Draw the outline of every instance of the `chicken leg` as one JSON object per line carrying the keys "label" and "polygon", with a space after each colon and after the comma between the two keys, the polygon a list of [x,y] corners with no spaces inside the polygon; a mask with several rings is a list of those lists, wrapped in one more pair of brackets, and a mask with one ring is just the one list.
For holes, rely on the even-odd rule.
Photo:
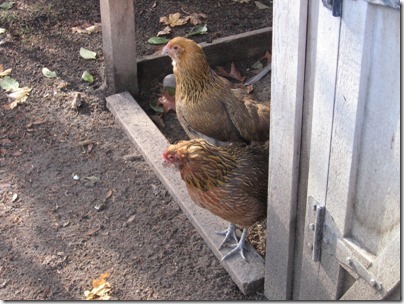
{"label": "chicken leg", "polygon": [[244,249],[246,249],[245,242],[247,235],[248,228],[244,228],[240,239],[237,244],[233,244],[229,246],[231,247],[234,247],[231,251],[226,254],[221,260],[222,261],[237,252],[239,252],[241,256],[244,260],[246,259],[244,253]]}
{"label": "chicken leg", "polygon": [[221,235],[225,235],[225,237],[219,247],[219,250],[223,248],[226,244],[228,244],[231,239],[234,239],[238,244],[238,241],[236,233],[236,228],[235,224],[230,223],[227,229],[223,231],[217,232],[216,233],[216,234]]}

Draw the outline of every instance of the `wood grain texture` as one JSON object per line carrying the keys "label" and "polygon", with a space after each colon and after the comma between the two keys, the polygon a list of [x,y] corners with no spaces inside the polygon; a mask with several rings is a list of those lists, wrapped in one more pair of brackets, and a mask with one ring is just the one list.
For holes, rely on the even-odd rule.
{"label": "wood grain texture", "polygon": [[107,83],[115,93],[126,91],[131,92],[135,97],[138,93],[138,83],[136,57],[135,32],[134,5],[132,0],[121,0],[117,1],[111,0],[100,0],[100,5],[102,28],[103,51],[106,67],[105,67]]}
{"label": "wood grain texture", "polygon": [[265,291],[266,297],[271,300],[291,299],[295,227],[295,220],[298,182],[301,128],[303,100],[304,68],[305,64],[307,1],[275,1],[273,10],[274,14],[273,19],[274,28],[273,33],[271,91],[270,144],[268,204]]}

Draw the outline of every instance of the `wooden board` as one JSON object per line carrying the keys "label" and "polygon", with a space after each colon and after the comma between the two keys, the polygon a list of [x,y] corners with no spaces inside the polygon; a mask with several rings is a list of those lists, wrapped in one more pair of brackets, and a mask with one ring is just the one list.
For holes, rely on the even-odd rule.
{"label": "wooden board", "polygon": [[[244,33],[221,38],[212,41],[212,43],[201,43],[210,65],[213,66],[234,61],[242,60],[247,58],[251,58],[264,55],[267,50],[271,50],[272,28],[269,27]],[[152,55],[143,57],[138,60],[138,71],[139,87],[141,88],[150,84],[150,82],[156,79],[160,81],[168,74],[172,73],[171,59],[168,56],[157,53]]]}
{"label": "wooden board", "polygon": [[302,114],[303,102],[304,67],[305,57],[307,1],[274,1],[274,25],[272,74],[271,99],[271,113],[269,171],[268,206],[266,257],[265,292],[266,297],[271,300],[291,299],[293,272],[294,252],[295,220],[297,198]]}

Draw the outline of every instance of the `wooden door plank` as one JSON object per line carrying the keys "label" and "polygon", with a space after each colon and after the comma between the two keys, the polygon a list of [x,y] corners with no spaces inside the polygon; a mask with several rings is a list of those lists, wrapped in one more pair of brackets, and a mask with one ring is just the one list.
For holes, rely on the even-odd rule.
{"label": "wooden door plank", "polygon": [[[313,84],[307,84],[306,88],[312,91],[312,96],[313,100],[310,150],[309,169],[307,187],[307,196],[313,196],[320,204],[325,204],[327,186],[330,143],[332,128],[335,94],[336,73],[337,67],[339,40],[340,18],[332,17],[331,12],[320,3],[310,11],[318,14],[310,17],[310,19],[314,18],[318,21],[311,29],[314,33],[309,34],[316,40],[312,44],[311,53],[314,55],[307,60],[315,60],[306,64],[311,66],[312,74],[314,75]],[[327,291],[327,287],[331,284],[327,277],[323,278],[319,278],[318,274],[319,268],[319,263],[315,263],[311,258],[312,254],[313,231],[308,228],[309,224],[315,222],[315,212],[307,201],[306,216],[304,230],[304,242],[301,275],[304,279],[300,280],[298,299],[304,300],[319,299],[330,299],[332,298]]]}
{"label": "wooden door plank", "polygon": [[[338,67],[337,74],[335,106],[331,142],[330,160],[326,204],[326,225],[338,239],[344,237],[350,228],[350,220],[352,213],[353,199],[355,190],[359,151],[367,83],[370,64],[369,60],[370,56],[369,44],[371,37],[367,25],[370,19],[368,12],[368,2],[347,0],[344,4],[340,33]],[[337,259],[333,255],[322,254],[322,266],[319,273],[320,278],[327,278],[331,282],[327,288],[331,299],[338,299],[341,295],[339,280],[342,273]]]}
{"label": "wooden door plank", "polygon": [[302,113],[306,39],[307,13],[307,1],[275,1],[273,11],[273,18],[274,22],[272,51],[271,114],[270,141],[268,205],[265,286],[265,294],[268,299],[282,300],[291,298],[295,232],[295,221],[297,197]]}

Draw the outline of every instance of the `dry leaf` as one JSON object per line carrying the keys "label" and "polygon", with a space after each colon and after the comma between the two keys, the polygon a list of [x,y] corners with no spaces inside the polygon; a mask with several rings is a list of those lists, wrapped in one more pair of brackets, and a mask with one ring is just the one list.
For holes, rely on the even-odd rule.
{"label": "dry leaf", "polygon": [[202,22],[201,18],[204,19],[208,18],[207,17],[207,15],[203,13],[193,13],[189,16],[188,17],[190,22],[194,25],[201,24]]}
{"label": "dry leaf", "polygon": [[96,33],[101,31],[101,23],[95,23],[92,25],[86,22],[85,23],[79,26],[73,27],[71,29],[72,33],[74,33],[85,34],[83,33],[89,34]]}
{"label": "dry leaf", "polygon": [[11,155],[14,156],[21,156],[22,154],[22,152],[20,151],[16,151]]}
{"label": "dry leaf", "polygon": [[136,215],[131,215],[133,216],[130,216],[126,222],[129,223],[130,223],[135,219]]}
{"label": "dry leaf", "polygon": [[41,124],[46,123],[46,120],[42,119],[39,119],[35,121],[27,124],[27,125],[24,126],[29,129],[33,127],[32,126],[36,125],[40,125]]}
{"label": "dry leaf", "polygon": [[113,191],[111,189],[107,191],[105,195],[105,199],[107,199],[112,196]]}
{"label": "dry leaf", "polygon": [[91,153],[92,149],[93,149],[94,145],[95,144],[91,143],[87,146],[87,152],[90,153]]}
{"label": "dry leaf", "polygon": [[170,34],[172,31],[171,27],[170,26],[166,26],[163,30],[158,32],[157,35],[157,36],[161,36]]}
{"label": "dry leaf", "polygon": [[10,68],[6,70],[4,70],[4,68],[2,64],[0,64],[0,77],[7,76],[11,74],[12,70],[11,68]]}
{"label": "dry leaf", "polygon": [[172,27],[179,26],[183,25],[187,23],[189,18],[188,17],[182,18],[180,13],[175,13],[173,14],[169,14],[169,16],[168,17],[164,16],[165,17],[160,17],[160,23],[171,26]]}
{"label": "dry leaf", "polygon": [[247,92],[247,93],[251,93],[253,90],[253,85],[247,85],[249,86],[244,86]]}
{"label": "dry leaf", "polygon": [[31,88],[27,87],[22,87],[24,88],[19,88],[14,90],[12,93],[8,94],[7,95],[10,101],[11,99],[12,101],[12,102],[7,104],[2,107],[7,110],[8,110],[12,109],[18,105],[20,103],[22,103],[26,101],[31,90]]}
{"label": "dry leaf", "polygon": [[109,277],[109,273],[103,273],[105,274],[101,274],[99,278],[94,280],[93,279],[92,286],[93,287],[91,291],[86,290],[84,293],[86,297],[86,300],[109,300],[110,296],[109,293],[111,289],[111,288],[110,284],[105,279]]}
{"label": "dry leaf", "polygon": [[100,227],[95,227],[97,228],[93,228],[87,231],[86,235],[88,236],[92,236],[94,234],[99,230],[100,230]]}
{"label": "dry leaf", "polygon": [[175,96],[171,96],[166,90],[158,100],[156,106],[162,106],[163,108],[163,112],[166,113],[170,111],[171,110],[175,112],[176,110],[175,100]]}
{"label": "dry leaf", "polygon": [[270,64],[272,61],[272,57],[271,53],[268,52],[270,51],[266,51],[266,52],[260,59],[260,60],[262,59],[266,59],[268,64]]}
{"label": "dry leaf", "polygon": [[150,119],[161,129],[165,128],[165,125],[162,119],[161,114],[159,115],[154,115],[150,116]]}
{"label": "dry leaf", "polygon": [[241,74],[236,68],[234,63],[232,61],[231,65],[231,69],[230,72],[227,72],[224,68],[220,66],[216,67],[216,70],[219,75],[226,77],[235,79],[241,82],[243,82],[244,81],[246,77],[245,76],[241,76]]}

